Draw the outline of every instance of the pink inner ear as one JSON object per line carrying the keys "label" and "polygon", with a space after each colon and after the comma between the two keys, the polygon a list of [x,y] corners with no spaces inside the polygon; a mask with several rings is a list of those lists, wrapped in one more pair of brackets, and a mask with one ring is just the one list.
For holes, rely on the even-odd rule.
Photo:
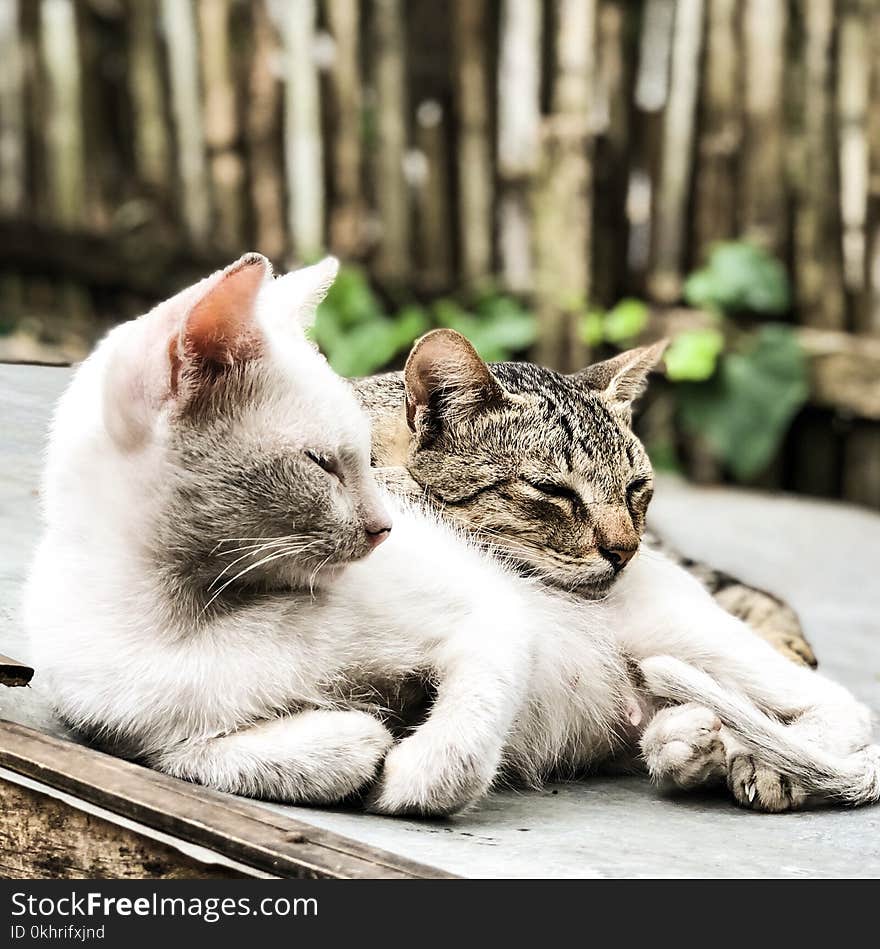
{"label": "pink inner ear", "polygon": [[220,365],[255,358],[259,349],[259,339],[255,324],[254,303],[267,273],[266,263],[261,259],[251,259],[226,272],[221,278],[190,311],[180,336],[180,346],[184,357],[193,356],[201,363]]}

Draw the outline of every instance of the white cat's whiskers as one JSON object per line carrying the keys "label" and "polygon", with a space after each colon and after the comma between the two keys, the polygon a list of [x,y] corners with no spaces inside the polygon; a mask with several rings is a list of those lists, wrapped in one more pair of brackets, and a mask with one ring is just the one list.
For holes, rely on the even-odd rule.
{"label": "white cat's whiskers", "polygon": [[258,556],[269,550],[281,547],[289,544],[291,539],[286,538],[276,542],[254,545],[249,548],[239,548],[235,551],[230,551],[229,553],[235,553],[243,549],[247,551],[242,554],[223,568],[208,587],[209,591],[213,589],[230,570],[238,563],[250,557]]}
{"label": "white cat's whiskers", "polygon": [[[257,544],[277,540],[285,539],[284,535],[273,535],[264,537],[233,537],[221,538],[211,550],[211,554],[217,553],[224,544],[229,543],[238,543]],[[293,539],[296,535],[287,535],[287,539]],[[220,553],[228,553],[233,551],[222,552]]]}
{"label": "white cat's whiskers", "polygon": [[314,599],[314,583],[320,570],[328,563],[333,554],[329,555],[317,565],[310,575],[309,580],[309,588],[310,598]]}
{"label": "white cat's whiskers", "polygon": [[252,544],[241,546],[227,550],[214,551],[218,556],[223,557],[229,556],[244,551],[250,551],[264,549],[268,546],[274,544],[275,541],[282,543],[295,540],[295,535],[288,535],[286,536],[281,536],[276,539],[256,542]]}
{"label": "white cat's whiskers", "polygon": [[251,571],[265,564],[281,558],[298,554],[319,542],[317,539],[304,546],[296,545],[287,546],[279,551],[275,550],[269,555],[246,567],[219,587],[200,611],[200,615],[204,613],[221,594],[233,583]]}
{"label": "white cat's whiskers", "polygon": [[[236,564],[250,556],[256,556],[272,548],[287,545],[293,549],[298,535],[289,535],[266,539],[267,543],[256,543],[226,551],[221,551],[218,555],[222,557],[245,551],[245,553],[226,565],[210,585],[208,589],[212,589],[228,570]],[[315,537],[311,534],[302,535],[302,540],[312,538],[309,542],[301,545],[298,549],[305,551],[320,541],[321,537]],[[213,550],[217,551],[217,545]]]}

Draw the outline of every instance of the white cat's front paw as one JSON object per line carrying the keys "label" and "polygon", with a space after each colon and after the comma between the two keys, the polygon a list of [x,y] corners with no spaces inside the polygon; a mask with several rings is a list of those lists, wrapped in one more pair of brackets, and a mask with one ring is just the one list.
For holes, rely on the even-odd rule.
{"label": "white cat's front paw", "polygon": [[662,710],[656,714],[645,730],[640,743],[645,763],[654,782],[687,789],[714,782],[722,778],[726,772],[725,750],[721,736],[721,722],[713,712],[699,705],[690,703]]}
{"label": "white cat's front paw", "polygon": [[373,812],[391,815],[446,816],[462,810],[475,802],[487,792],[495,776],[500,755],[483,757],[429,741],[426,736],[417,733],[398,744],[386,757],[376,787],[370,797],[368,809]]}
{"label": "white cat's front paw", "polygon": [[758,811],[777,813],[798,809],[806,802],[807,793],[784,775],[762,764],[751,755],[739,752],[730,759],[728,781],[730,789],[738,803],[743,806]]}

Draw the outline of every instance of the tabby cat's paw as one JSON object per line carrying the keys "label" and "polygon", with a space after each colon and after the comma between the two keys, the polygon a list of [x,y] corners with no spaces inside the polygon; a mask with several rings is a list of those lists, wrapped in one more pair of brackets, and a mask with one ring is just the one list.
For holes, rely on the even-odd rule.
{"label": "tabby cat's paw", "polygon": [[367,807],[372,812],[398,816],[407,815],[434,817],[448,816],[464,809],[475,802],[487,792],[494,778],[497,765],[464,753],[459,749],[444,748],[426,740],[426,736],[417,733],[401,742],[387,755],[376,787],[371,795]]}
{"label": "tabby cat's paw", "polygon": [[781,634],[772,641],[774,647],[793,662],[813,668],[818,667],[818,661],[808,642],[802,636]]}
{"label": "tabby cat's paw", "polygon": [[758,811],[776,813],[797,809],[803,805],[807,797],[806,792],[795,784],[787,777],[755,760],[750,754],[737,754],[729,761],[728,785],[739,805]]}
{"label": "tabby cat's paw", "polygon": [[721,722],[713,712],[697,704],[690,703],[662,710],[650,722],[641,739],[641,748],[649,773],[655,782],[687,789],[714,782],[722,778],[726,770],[725,751],[720,732]]}

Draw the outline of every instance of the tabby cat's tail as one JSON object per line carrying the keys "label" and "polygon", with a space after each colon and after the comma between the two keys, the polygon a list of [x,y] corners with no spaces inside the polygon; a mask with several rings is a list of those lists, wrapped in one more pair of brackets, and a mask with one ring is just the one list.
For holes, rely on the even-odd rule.
{"label": "tabby cat's tail", "polygon": [[840,756],[819,748],[782,723],[766,715],[739,693],[725,688],[704,672],[673,657],[656,655],[639,662],[649,692],[680,703],[694,702],[707,706],[765,763],[794,780],[808,791],[829,797],[849,805],[880,802],[880,747],[872,745],[850,755]]}

